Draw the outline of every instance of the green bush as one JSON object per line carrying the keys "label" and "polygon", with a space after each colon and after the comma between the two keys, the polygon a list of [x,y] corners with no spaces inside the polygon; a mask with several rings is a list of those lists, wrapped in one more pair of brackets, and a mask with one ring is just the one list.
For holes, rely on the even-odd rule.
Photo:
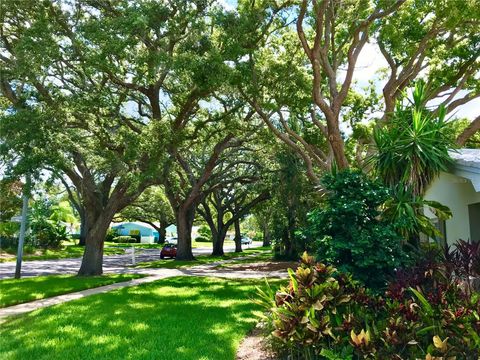
{"label": "green bush", "polygon": [[31,236],[35,245],[42,248],[60,248],[62,240],[66,240],[68,238],[68,234],[65,227],[59,222],[54,222],[50,220],[44,219],[35,219],[31,223],[30,227],[31,229]]}
{"label": "green bush", "polygon": [[255,232],[255,234],[252,239],[254,241],[263,241],[263,233],[261,232]]}
{"label": "green bush", "polygon": [[402,239],[394,229],[392,224],[382,220],[379,208],[389,197],[389,190],[380,183],[371,180],[359,171],[346,170],[335,174],[327,174],[322,178],[322,182],[327,191],[326,201],[325,205],[309,214],[309,225],[304,235],[315,240],[316,251],[318,260],[337,267],[342,271],[351,273],[355,279],[359,280],[371,288],[380,289],[385,287],[388,279],[393,273],[395,268],[402,266],[407,259],[402,247]]}
{"label": "green bush", "polygon": [[199,236],[195,238],[195,241],[198,242],[212,242],[211,238],[203,237],[204,236]]}
{"label": "green bush", "polygon": [[112,242],[117,243],[136,243],[137,241],[137,239],[133,237],[129,236],[117,236],[112,239]]}
{"label": "green bush", "polygon": [[129,231],[129,235],[132,239],[133,238],[137,240],[134,242],[140,243],[141,241],[141,237],[140,230],[134,229]]}
{"label": "green bush", "polygon": [[206,225],[201,225],[198,230],[198,232],[200,235],[200,237],[207,238],[207,239],[212,237],[212,234],[210,228]]}
{"label": "green bush", "polygon": [[266,323],[272,345],[281,358],[296,359],[333,359],[338,360],[371,359],[477,359],[480,355],[480,294],[468,295],[460,284],[448,281],[437,283],[437,287],[429,290],[423,288],[422,284],[418,284],[417,289],[410,288],[399,297],[391,296],[388,292],[383,296],[372,295],[349,275],[338,272],[334,267],[314,262],[314,258],[304,253],[297,271],[289,270],[290,278],[289,285],[276,292],[258,290],[261,304],[267,308]]}
{"label": "green bush", "polygon": [[118,230],[113,228],[109,228],[107,231],[105,238],[105,242],[114,242],[113,240],[114,238],[119,236],[118,231]]}

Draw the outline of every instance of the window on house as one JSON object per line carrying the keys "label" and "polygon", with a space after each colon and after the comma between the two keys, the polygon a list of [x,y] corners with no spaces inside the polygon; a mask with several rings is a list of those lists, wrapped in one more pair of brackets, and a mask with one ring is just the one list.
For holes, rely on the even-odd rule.
{"label": "window on house", "polygon": [[476,242],[480,241],[480,202],[468,205],[469,216],[470,232],[470,240],[472,241],[476,241]]}
{"label": "window on house", "polygon": [[445,220],[441,220],[437,218],[431,220],[435,227],[439,232],[441,236],[436,236],[433,240],[438,244],[444,247],[447,243],[446,224]]}

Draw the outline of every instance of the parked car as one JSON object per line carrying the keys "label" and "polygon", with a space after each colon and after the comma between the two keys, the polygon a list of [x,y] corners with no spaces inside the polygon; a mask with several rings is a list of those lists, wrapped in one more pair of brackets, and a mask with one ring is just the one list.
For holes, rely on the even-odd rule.
{"label": "parked car", "polygon": [[244,245],[248,245],[252,244],[253,240],[247,236],[242,236],[241,239],[241,244]]}
{"label": "parked car", "polygon": [[178,238],[176,237],[167,237],[166,239],[166,243],[171,244],[175,244],[175,246],[178,242]]}
{"label": "parked car", "polygon": [[160,253],[160,258],[163,259],[166,257],[175,258],[176,256],[177,250],[177,246],[174,244],[165,244],[162,249]]}

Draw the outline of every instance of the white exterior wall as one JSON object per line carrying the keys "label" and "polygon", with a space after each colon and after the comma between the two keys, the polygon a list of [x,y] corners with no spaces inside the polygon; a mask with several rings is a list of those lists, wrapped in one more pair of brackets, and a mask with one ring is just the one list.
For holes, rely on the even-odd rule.
{"label": "white exterior wall", "polygon": [[152,244],[154,243],[154,238],[155,240],[154,236],[141,236],[141,243]]}
{"label": "white exterior wall", "polygon": [[[452,244],[459,239],[468,240],[470,236],[468,205],[480,202],[480,192],[476,192],[470,180],[448,173],[442,173],[431,185],[428,189],[425,195],[425,199],[437,201],[449,207],[453,214],[452,218],[446,221],[446,235],[448,244]],[[431,213],[428,209],[425,209],[425,215],[431,218],[435,218],[435,215]]]}

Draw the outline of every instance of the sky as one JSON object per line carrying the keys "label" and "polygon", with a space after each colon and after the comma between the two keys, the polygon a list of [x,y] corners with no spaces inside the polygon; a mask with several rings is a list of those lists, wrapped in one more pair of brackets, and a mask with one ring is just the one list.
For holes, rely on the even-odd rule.
{"label": "sky", "polygon": [[[358,59],[353,79],[356,83],[355,88],[361,88],[366,87],[371,79],[375,80],[375,82],[377,93],[381,93],[386,80],[381,80],[378,73],[382,69],[388,68],[388,64],[381,53],[376,44],[367,43],[360,54]],[[454,113],[448,115],[458,118],[466,118],[472,120],[480,114],[480,97],[464,105],[457,108]],[[219,4],[228,10],[234,10],[237,5],[237,0],[217,0]],[[465,92],[460,92],[455,99],[464,96]]]}
{"label": "sky", "polygon": [[[367,43],[360,54],[357,63],[353,78],[357,83],[357,87],[364,87],[368,85],[369,80],[376,79],[375,83],[377,92],[381,93],[383,87],[386,81],[379,78],[378,71],[385,68],[388,68],[388,64],[378,48],[375,44]],[[467,118],[472,120],[480,114],[480,98],[477,98],[458,108],[453,115],[458,118]],[[456,98],[464,96],[466,92],[460,92]]]}

